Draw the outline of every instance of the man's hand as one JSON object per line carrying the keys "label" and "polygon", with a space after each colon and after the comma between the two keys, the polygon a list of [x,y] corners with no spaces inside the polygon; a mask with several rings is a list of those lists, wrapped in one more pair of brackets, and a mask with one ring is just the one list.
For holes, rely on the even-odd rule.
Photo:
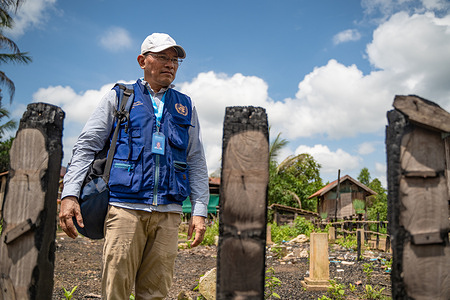
{"label": "man's hand", "polygon": [[194,216],[189,220],[188,238],[189,241],[192,237],[193,233],[195,230],[195,235],[194,240],[191,246],[194,247],[198,246],[203,240],[204,236],[206,230],[205,217],[199,216]]}
{"label": "man's hand", "polygon": [[81,215],[80,206],[76,197],[69,196],[62,199],[61,202],[60,212],[59,215],[60,225],[63,231],[70,237],[74,239],[78,236],[78,233],[72,219],[75,215],[77,222],[80,227],[84,227],[83,220]]}

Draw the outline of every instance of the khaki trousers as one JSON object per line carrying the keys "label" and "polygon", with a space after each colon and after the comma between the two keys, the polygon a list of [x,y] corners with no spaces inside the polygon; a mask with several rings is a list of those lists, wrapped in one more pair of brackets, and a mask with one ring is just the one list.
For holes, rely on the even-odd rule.
{"label": "khaki trousers", "polygon": [[105,240],[103,252],[102,295],[103,299],[111,300],[115,299],[122,300],[128,300],[134,286],[135,288],[135,300],[148,299],[163,299],[167,294],[172,283],[174,265],[178,247],[178,229],[181,222],[180,213],[172,213],[148,212],[136,210],[131,210],[110,206],[105,222]]}

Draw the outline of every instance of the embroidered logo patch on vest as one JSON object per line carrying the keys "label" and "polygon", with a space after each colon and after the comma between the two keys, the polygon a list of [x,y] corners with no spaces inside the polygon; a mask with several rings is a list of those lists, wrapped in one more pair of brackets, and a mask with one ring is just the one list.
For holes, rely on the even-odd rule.
{"label": "embroidered logo patch on vest", "polygon": [[183,104],[177,103],[176,102],[175,107],[178,113],[184,116],[187,116],[188,112],[188,111],[187,107],[182,105]]}

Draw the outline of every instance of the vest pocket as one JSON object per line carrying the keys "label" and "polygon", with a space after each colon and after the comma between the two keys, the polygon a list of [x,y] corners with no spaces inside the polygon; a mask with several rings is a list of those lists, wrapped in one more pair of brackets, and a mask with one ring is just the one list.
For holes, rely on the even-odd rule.
{"label": "vest pocket", "polygon": [[[138,147],[134,146],[129,150],[132,150],[131,155],[130,155],[129,151],[121,151],[118,149],[112,163],[109,182],[109,186],[111,191],[120,192],[139,192],[141,185],[143,176],[141,155],[143,148],[142,146]],[[128,144],[123,146],[128,148]]]}
{"label": "vest pocket", "polygon": [[177,201],[184,201],[190,194],[190,188],[188,174],[188,170],[189,168],[186,162],[178,161],[173,161],[175,173],[173,184],[173,195]]}
{"label": "vest pocket", "polygon": [[169,125],[169,134],[168,138],[172,145],[178,148],[183,149],[187,149],[189,138],[188,131],[190,126],[192,126],[189,121],[185,119],[178,118],[176,119],[174,118],[170,120]]}

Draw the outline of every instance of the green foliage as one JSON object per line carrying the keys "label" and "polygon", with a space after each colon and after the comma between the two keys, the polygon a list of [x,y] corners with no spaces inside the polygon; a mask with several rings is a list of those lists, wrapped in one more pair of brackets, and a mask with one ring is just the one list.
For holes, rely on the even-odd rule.
{"label": "green foliage", "polygon": [[329,232],[329,228],[334,226],[330,223],[329,223],[324,227],[326,228],[322,229],[319,227],[320,228],[316,228],[315,227],[314,232],[321,233],[327,233]]}
{"label": "green foliage", "polygon": [[[11,10],[16,10],[21,2],[24,0],[18,0],[14,1],[10,0],[3,0],[0,9],[0,34],[1,48],[10,53],[0,53],[0,63],[27,63],[31,62],[31,58],[25,53],[20,51],[16,43],[10,39],[3,35],[6,28],[13,28],[14,23],[10,13]],[[4,72],[0,72],[0,84],[4,86],[8,89],[10,96],[10,101],[12,101],[15,91],[15,86],[13,82]],[[3,96],[0,93],[0,102]]]}
{"label": "green foliage", "polygon": [[70,300],[73,296],[73,294],[77,288],[77,286],[75,286],[70,292],[68,291],[63,287],[64,293],[64,297],[65,295],[66,300]]}
{"label": "green foliage", "polygon": [[350,292],[354,293],[356,290],[356,286],[351,283],[350,282],[349,287]]}
{"label": "green foliage", "polygon": [[391,259],[385,260],[384,263],[385,266],[390,269],[392,266],[392,257]]}
{"label": "green foliage", "polygon": [[354,201],[353,199],[353,206],[357,214],[363,214],[365,210],[365,205],[364,201],[359,199],[355,199]]}
{"label": "green foliage", "polygon": [[[377,195],[370,197],[369,200],[371,203],[367,210],[367,216],[369,220],[376,220],[378,212],[380,215],[380,221],[387,221],[387,193],[386,189],[382,186],[380,181],[376,178],[370,183],[369,187],[377,193]],[[377,224],[371,224],[370,230],[375,230]]]}
{"label": "green foliage", "polygon": [[307,210],[316,211],[316,203],[315,199],[308,199],[308,197],[319,189],[323,187],[322,179],[320,177],[320,166],[310,154],[301,154],[296,156],[290,156],[278,165],[275,161],[270,161],[269,172],[270,177],[269,180],[268,197],[269,205],[275,203],[294,207],[298,207]]}
{"label": "green foliage", "polygon": [[270,143],[269,156],[269,161],[273,161],[275,162],[279,154],[280,150],[284,147],[289,143],[286,139],[282,139],[281,136],[281,132],[280,132],[275,139]]}
{"label": "green foliage", "polygon": [[294,226],[295,228],[297,233],[296,236],[300,234],[304,234],[308,236],[309,237],[311,232],[315,231],[314,230],[314,225],[308,220],[307,220],[303,217],[297,217],[294,221]]}
{"label": "green foliage", "polygon": [[[369,187],[378,194],[369,198],[370,205],[368,205],[367,213],[369,220],[377,220],[377,214],[379,213],[380,217],[380,221],[387,221],[387,193],[386,189],[382,187],[381,182],[376,178],[370,183]],[[372,231],[376,230],[376,224],[371,224],[370,229]]]}
{"label": "green foliage", "polygon": [[363,167],[365,168],[361,169],[360,173],[357,178],[358,181],[367,186],[369,186],[371,178],[370,172],[369,171],[367,167]]}
{"label": "green foliage", "polygon": [[135,300],[135,296],[132,294],[131,293],[129,300]]}
{"label": "green foliage", "polygon": [[274,223],[272,224],[271,225],[271,230],[272,240],[273,242],[278,244],[282,242],[284,240],[286,241],[291,239],[297,236],[295,228],[291,226],[287,225],[283,225],[279,226],[275,223]]}
{"label": "green foliage", "polygon": [[336,240],[335,243],[345,248],[350,249],[356,250],[357,248],[357,239],[356,235],[352,235],[354,234],[350,235],[347,235],[347,237],[343,237]]}
{"label": "green foliage", "polygon": [[215,245],[216,241],[216,238],[219,234],[219,223],[217,222],[213,222],[212,224],[207,226],[204,238],[201,244],[202,245],[206,245],[208,246]]}
{"label": "green foliage", "polygon": [[363,265],[363,271],[366,275],[366,279],[369,284],[371,283],[371,281],[373,270],[373,263],[367,263]]}
{"label": "green foliage", "polygon": [[279,226],[275,223],[271,223],[271,229],[272,241],[276,243],[281,243],[283,240],[286,241],[296,237],[301,234],[304,234],[308,236],[314,231],[314,225],[303,217],[297,217],[294,221],[294,226],[287,225],[283,225]]}
{"label": "green foliage", "polygon": [[[358,180],[378,194],[376,195],[370,196],[367,201],[367,212],[368,220],[377,220],[377,214],[380,213],[380,221],[387,221],[387,191],[382,185],[379,179],[376,178],[372,180],[369,172],[367,168],[363,168],[358,176]],[[377,230],[376,229],[376,224],[372,224],[368,227],[373,231]]]}
{"label": "green foliage", "polygon": [[14,138],[12,137],[6,141],[0,142],[0,173],[3,172],[5,172],[9,170],[10,157],[9,154]]}
{"label": "green foliage", "polygon": [[365,285],[365,297],[364,299],[374,300],[377,299],[386,299],[386,298],[382,293],[385,288],[377,289],[377,287],[373,287],[370,285]]}
{"label": "green foliage", "polygon": [[265,283],[265,299],[271,299],[274,297],[278,299],[282,298],[275,292],[275,288],[279,286],[281,286],[282,281],[273,275],[275,275],[275,271],[273,267],[271,267],[266,270]]}
{"label": "green foliage", "polygon": [[335,280],[329,280],[329,281],[331,285],[327,290],[327,294],[332,298],[330,299],[339,300],[345,300],[347,295],[346,294],[345,288],[346,288],[344,284],[341,284],[339,283]]}

